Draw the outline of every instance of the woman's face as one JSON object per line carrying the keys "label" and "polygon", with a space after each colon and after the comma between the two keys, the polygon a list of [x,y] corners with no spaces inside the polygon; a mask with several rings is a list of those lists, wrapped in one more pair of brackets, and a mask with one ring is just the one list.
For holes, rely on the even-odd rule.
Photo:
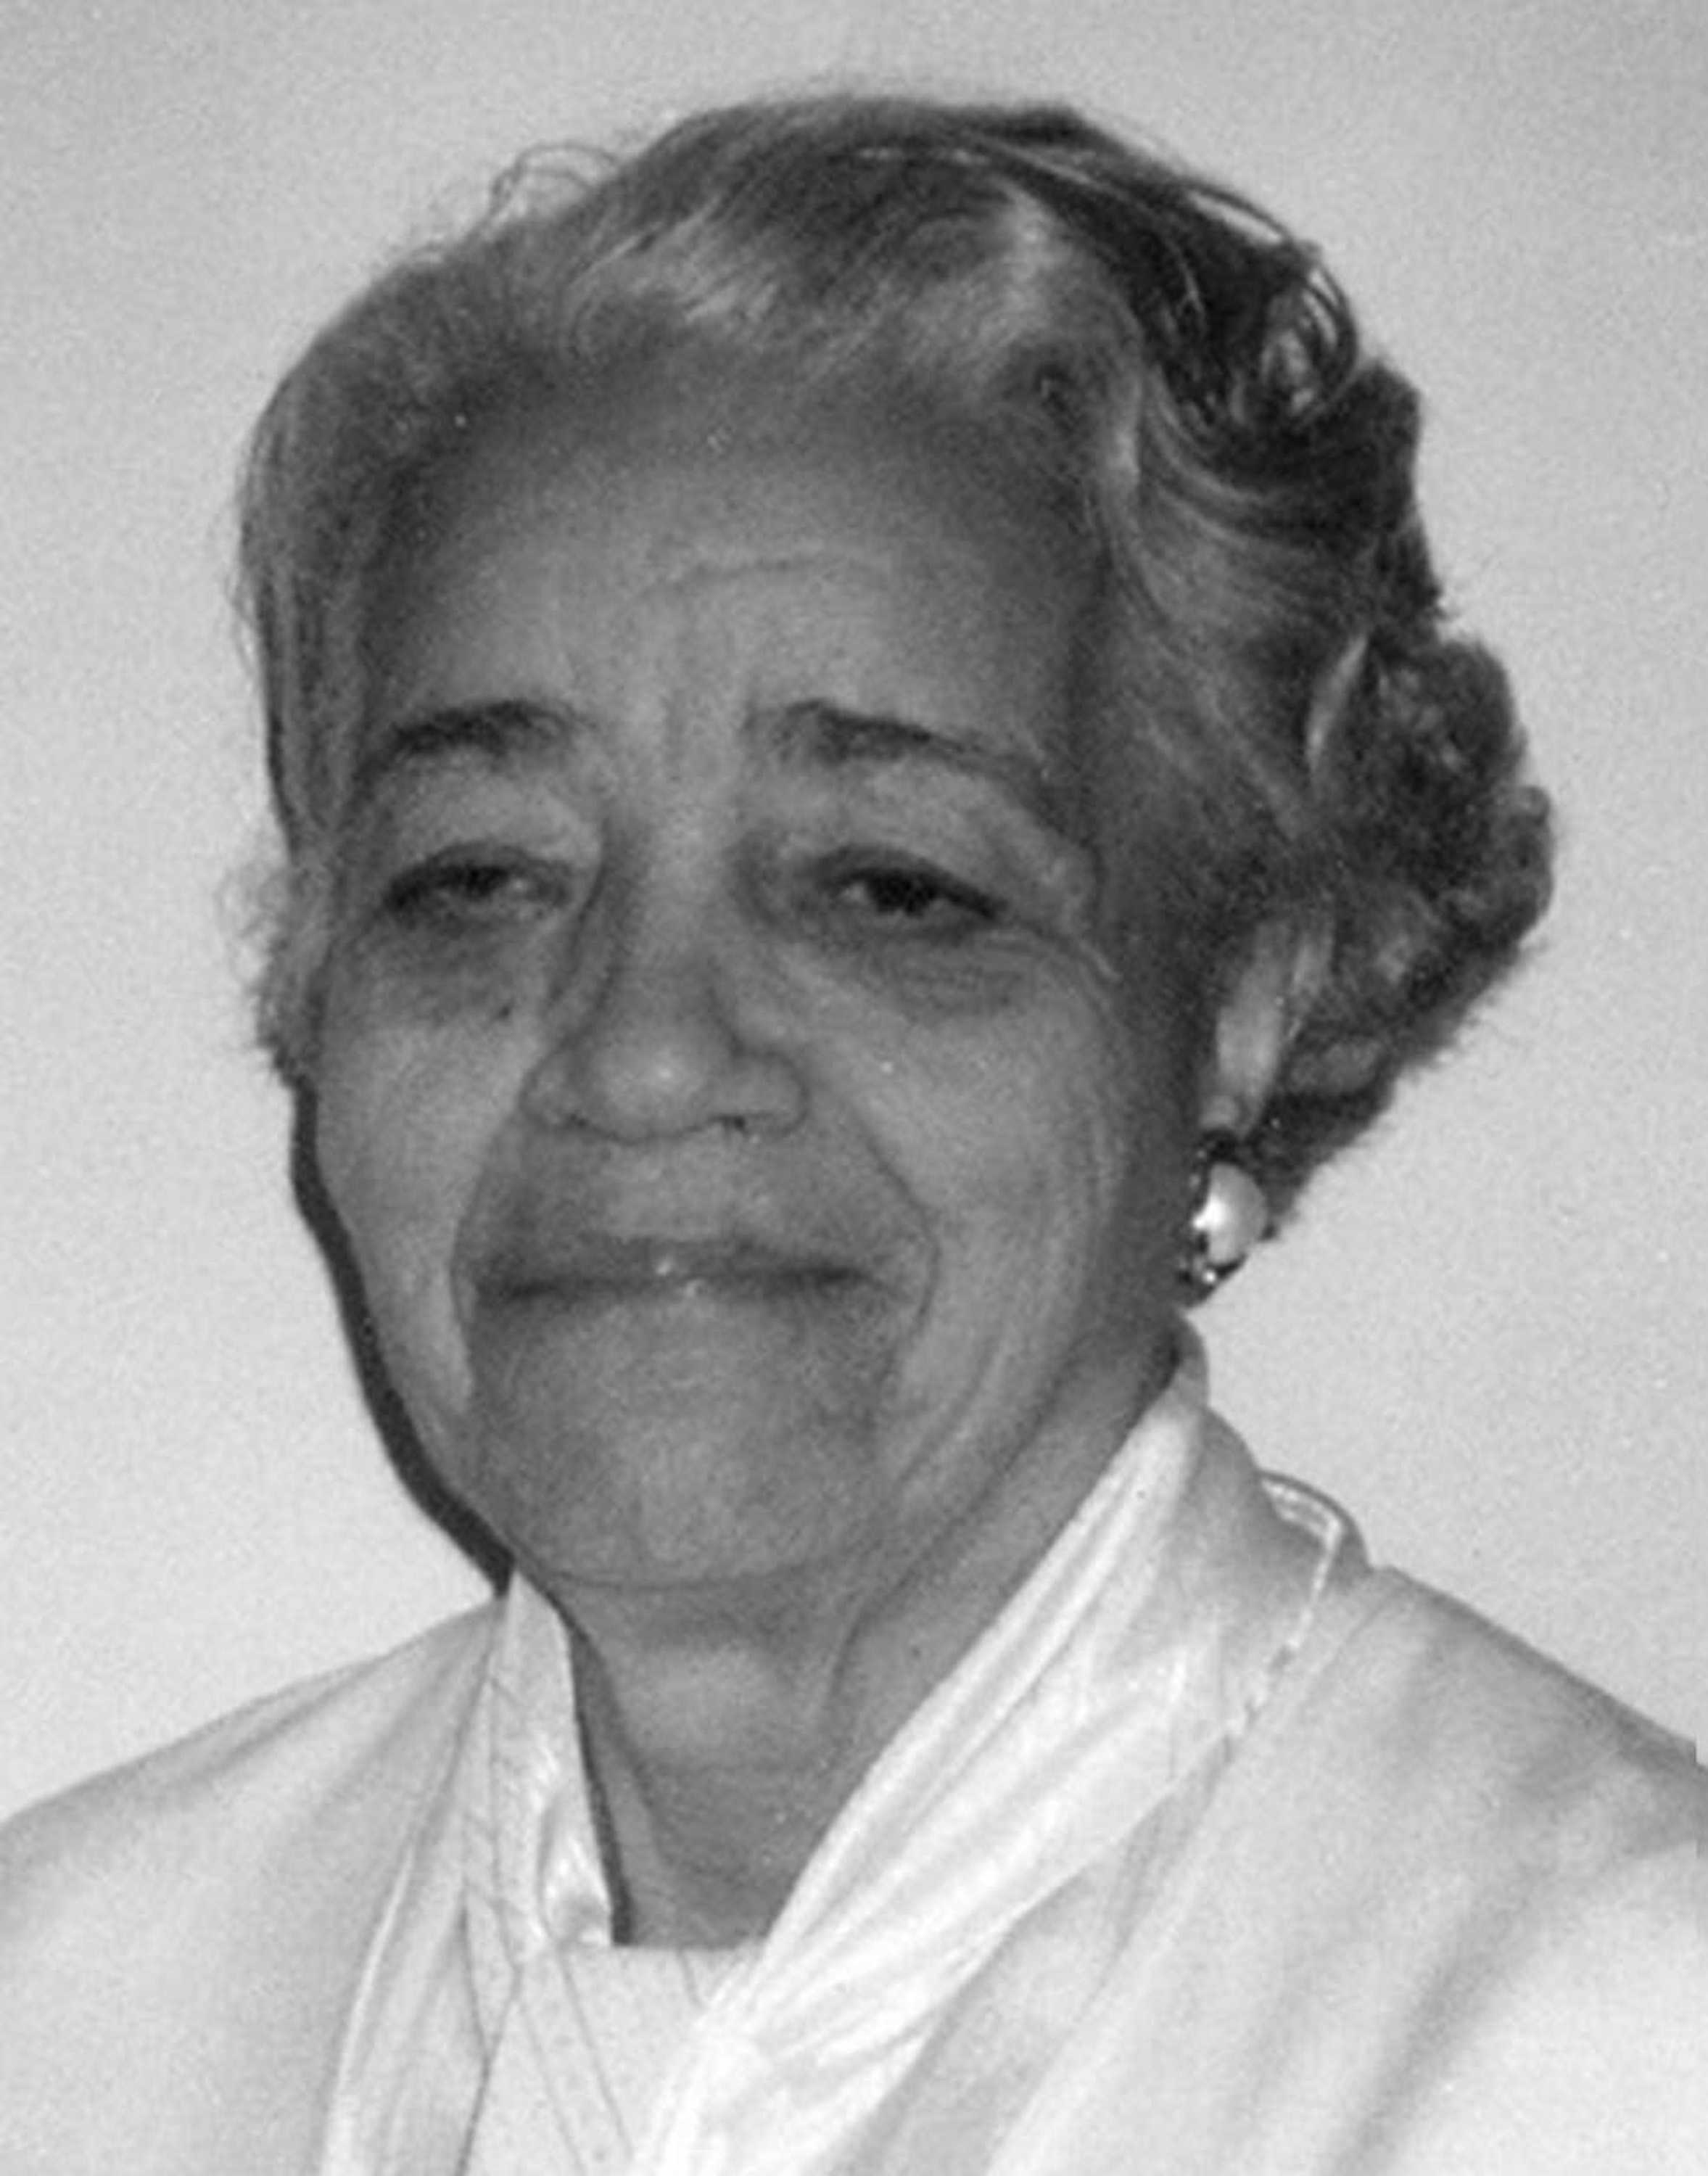
{"label": "woman's face", "polygon": [[916,419],[704,391],[689,400],[630,392],[495,424],[436,481],[380,591],[372,647],[374,695],[350,822],[317,1102],[318,1156],[394,1380],[442,1476],[547,1584],[654,1589],[785,1575],[881,1583],[944,1546],[1033,1554],[1090,1484],[1166,1366],[1172,1276],[1186,1189],[1188,1057],[1137,884],[1124,884],[1122,944],[1109,940],[1089,813],[1096,797],[1072,717],[1085,568],[1046,504],[969,434]]}

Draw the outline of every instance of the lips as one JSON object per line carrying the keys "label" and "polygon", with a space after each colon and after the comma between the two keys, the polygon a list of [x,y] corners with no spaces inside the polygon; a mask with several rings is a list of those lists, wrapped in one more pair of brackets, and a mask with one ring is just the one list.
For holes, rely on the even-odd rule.
{"label": "lips", "polygon": [[860,1281],[860,1273],[846,1263],[739,1234],[649,1233],[634,1235],[581,1232],[557,1245],[525,1247],[492,1263],[481,1281],[491,1296],[514,1303],[540,1300],[573,1305],[579,1302],[668,1300],[700,1294],[737,1301],[828,1292]]}

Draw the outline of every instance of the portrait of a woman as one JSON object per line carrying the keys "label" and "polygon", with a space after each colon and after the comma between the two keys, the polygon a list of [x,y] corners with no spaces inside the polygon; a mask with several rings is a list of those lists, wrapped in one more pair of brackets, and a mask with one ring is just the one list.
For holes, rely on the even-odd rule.
{"label": "portrait of a woman", "polygon": [[525,159],[482,218],[383,269],[312,341],[267,403],[243,481],[241,558],[280,839],[260,1027],[296,1110],[300,1184],[400,1461],[497,1574],[488,1605],[25,1813],[0,1836],[0,2166],[53,2176],[490,2176],[631,2170],[649,2176],[1272,2176],[1680,2169],[1708,2166],[1708,1781],[1681,1742],[1369,1553],[1325,1495],[1272,1475],[1210,1404],[1200,1310],[1513,969],[1549,900],[1553,829],[1499,661],[1448,617],[1415,487],[1420,404],[1313,252],[1248,199],[1056,105],[828,92],[701,110],[612,161]]}

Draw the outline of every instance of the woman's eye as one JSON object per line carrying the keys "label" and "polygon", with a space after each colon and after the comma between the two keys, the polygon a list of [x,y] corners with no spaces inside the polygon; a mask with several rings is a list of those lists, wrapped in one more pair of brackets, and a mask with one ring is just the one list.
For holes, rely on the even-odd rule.
{"label": "woman's eye", "polygon": [[559,904],[564,889],[562,881],[536,863],[506,856],[458,852],[438,857],[404,872],[386,887],[382,902],[387,917],[405,926],[473,930],[530,917]]}
{"label": "woman's eye", "polygon": [[993,924],[1000,917],[999,903],[989,895],[942,872],[907,863],[843,864],[826,873],[827,886],[835,903],[869,922],[911,933],[956,935]]}

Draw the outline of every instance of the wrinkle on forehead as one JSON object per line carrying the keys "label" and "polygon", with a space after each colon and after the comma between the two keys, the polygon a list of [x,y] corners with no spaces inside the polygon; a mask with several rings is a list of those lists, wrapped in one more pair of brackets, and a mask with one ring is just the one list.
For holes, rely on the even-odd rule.
{"label": "wrinkle on forehead", "polygon": [[[746,542],[735,537],[659,538],[642,556],[638,596],[702,585],[710,587],[737,584],[747,579],[824,573],[863,576],[878,590],[895,571],[896,549],[862,548],[849,540],[802,541],[787,549]],[[927,574],[949,555],[941,548],[917,552],[919,571]],[[955,554],[970,573],[976,573],[979,555],[970,547]]]}
{"label": "wrinkle on forehead", "polygon": [[[382,664],[387,627],[419,614],[447,572],[458,586],[481,581],[484,561],[496,567],[519,530],[549,529],[559,508],[579,531],[562,547],[566,575],[575,570],[591,523],[603,525],[605,560],[617,566],[637,607],[679,598],[684,608],[742,585],[800,581],[803,607],[816,578],[854,583],[883,611],[900,582],[955,612],[963,596],[994,581],[1044,601],[1054,590],[1065,613],[1090,595],[1084,555],[1048,512],[945,458],[939,445],[914,447],[860,418],[796,442],[766,435],[751,449],[731,444],[709,457],[689,434],[667,427],[628,440],[588,436],[580,417],[557,416],[476,441],[419,498],[372,591],[369,662]],[[680,533],[659,530],[651,501],[661,476],[667,476],[679,502]],[[838,492],[832,455],[852,449],[865,487]]]}
{"label": "wrinkle on forehead", "polygon": [[[756,713],[815,695],[851,710],[871,710],[873,689],[837,666],[840,623],[856,658],[875,647],[854,632],[868,611],[876,647],[924,659],[928,686],[933,650],[966,649],[967,629],[989,619],[991,596],[1009,594],[1047,652],[1068,629],[1070,654],[1095,625],[1088,550],[1051,497],[981,428],[926,413],[917,402],[801,397],[794,389],[719,384],[660,400],[655,390],[605,387],[579,400],[537,399],[488,416],[415,498],[370,622],[370,730],[441,702],[536,692],[518,686],[442,684],[438,665],[463,607],[485,595],[495,616],[516,604],[509,571],[516,547],[558,563],[564,608],[560,617],[547,574],[539,625],[565,645],[560,654],[599,713],[598,698],[574,661],[581,647],[574,600],[601,592],[637,624],[634,645],[620,644],[666,713],[678,711],[692,690],[711,706]],[[1063,688],[1054,743],[1020,748],[1062,814],[1079,801],[1078,686]],[[978,667],[965,683],[966,704],[928,702],[916,723],[987,738],[1004,709]],[[721,616],[732,601],[761,640],[743,645]],[[670,717],[672,755],[680,761],[689,719]],[[750,684],[722,686],[727,670]]]}

